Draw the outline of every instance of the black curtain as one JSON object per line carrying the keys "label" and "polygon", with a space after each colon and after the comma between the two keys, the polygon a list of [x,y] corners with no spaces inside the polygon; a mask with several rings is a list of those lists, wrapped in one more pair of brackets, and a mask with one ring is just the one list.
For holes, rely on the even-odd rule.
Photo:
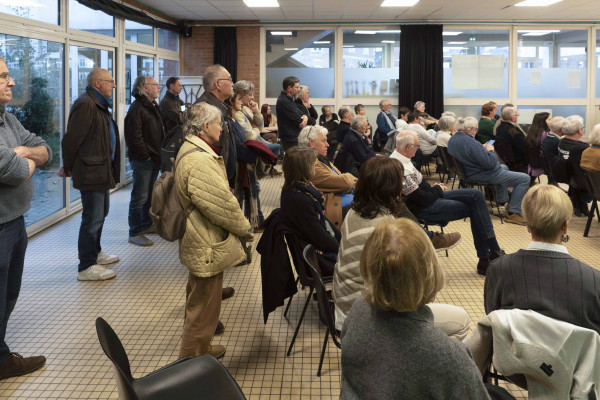
{"label": "black curtain", "polygon": [[219,64],[226,68],[231,75],[233,82],[237,82],[237,38],[236,27],[214,27],[214,63]]}
{"label": "black curtain", "polygon": [[171,24],[154,19],[143,12],[115,2],[111,0],[76,0],[81,4],[92,9],[101,11],[112,16],[126,19],[147,25],[163,29],[173,30],[171,31],[181,32],[183,28],[180,26]]}
{"label": "black curtain", "polygon": [[443,25],[401,25],[401,31],[400,50],[399,105],[404,106],[412,110],[416,101],[424,101],[426,105],[426,112],[437,119],[443,111]]}

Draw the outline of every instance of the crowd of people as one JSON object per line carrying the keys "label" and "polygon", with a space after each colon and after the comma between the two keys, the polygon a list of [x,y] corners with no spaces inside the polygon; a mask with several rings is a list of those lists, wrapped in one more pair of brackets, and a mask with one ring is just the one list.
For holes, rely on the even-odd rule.
{"label": "crowd of people", "polygon": [[[248,244],[258,232],[285,228],[300,246],[315,246],[322,276],[331,276],[336,328],[342,336],[342,398],[485,398],[508,395],[486,385],[467,348],[471,319],[463,307],[433,302],[447,279],[435,252],[453,248],[462,240],[459,232],[432,233],[427,226],[468,218],[478,262],[473,271],[485,277],[484,305],[487,314],[500,309],[534,310],[546,316],[600,332],[598,295],[600,272],[570,256],[565,246],[571,215],[587,215],[590,196],[578,171],[600,171],[600,123],[591,130],[588,143],[582,141],[584,126],[581,116],[558,117],[545,112],[535,114],[529,127],[519,125],[517,107],[505,103],[498,118],[496,104],[490,101],[481,107],[481,120],[445,112],[437,119],[426,113],[425,103],[417,100],[412,110],[400,106],[397,118],[388,99],[380,101],[375,131],[365,115],[365,106],[321,107],[321,117],[310,100],[309,89],[292,76],[284,78],[275,109],[255,102],[253,82],[242,80],[234,83],[226,68],[212,64],[203,73],[203,94],[191,105],[180,100],[181,80],[173,76],[166,81],[167,91],[159,104],[160,85],[151,76],[137,76],[132,93],[135,98],[126,115],[124,132],[133,179],[129,209],[129,244],[150,247],[154,242],[146,236],[157,232],[150,215],[153,187],[160,171],[173,171],[177,198],[188,214],[184,236],[179,240],[179,258],[189,271],[180,357],[208,354],[223,358],[226,348],[211,341],[226,328],[220,321],[221,302],[235,294],[234,287],[222,288],[225,270],[245,262]],[[101,234],[109,209],[109,191],[120,181],[119,129],[112,116],[110,98],[116,85],[108,70],[97,68],[89,72],[87,88],[73,104],[63,140],[61,177],[70,177],[81,194],[83,212],[78,241],[78,281],[100,281],[117,277],[109,267],[120,259],[102,251]],[[48,163],[53,153],[42,139],[26,130],[4,107],[11,99],[12,79],[5,62],[0,58],[0,178],[2,182],[0,216],[0,330],[0,379],[30,373],[45,364],[44,356],[24,357],[10,351],[4,340],[8,319],[18,297],[27,241],[23,215],[29,207],[33,189],[31,177],[37,167]],[[528,248],[508,255],[502,249],[487,208],[492,199],[506,210],[506,222],[527,226],[532,238]],[[442,151],[462,166],[466,181],[491,185],[492,193],[470,188],[448,189],[444,183],[430,183],[420,171],[432,159],[443,170]],[[281,173],[274,167],[281,158],[284,177],[276,223],[261,211],[259,179]],[[262,254],[262,269],[273,271],[275,258]],[[536,184],[537,177],[547,174],[549,184]],[[556,183],[569,184],[568,195]]]}

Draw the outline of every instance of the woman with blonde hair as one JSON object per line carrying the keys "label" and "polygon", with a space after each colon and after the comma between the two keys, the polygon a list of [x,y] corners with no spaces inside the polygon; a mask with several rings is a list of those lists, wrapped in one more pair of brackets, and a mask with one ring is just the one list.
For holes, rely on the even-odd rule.
{"label": "woman with blonde hair", "polygon": [[219,154],[220,149],[212,145],[219,140],[222,129],[221,111],[208,103],[198,103],[189,108],[185,113],[183,129],[185,140],[179,152],[175,166],[176,189],[181,204],[184,209],[193,204],[193,209],[186,221],[186,232],[179,242],[179,251],[180,261],[189,271],[186,293],[185,318],[179,357],[194,356],[205,354],[210,354],[218,358],[225,355],[225,346],[210,344],[218,324],[222,297],[223,271],[240,263],[246,256],[239,237],[245,237],[250,227],[229,187],[223,159]]}
{"label": "woman with blonde hair", "polygon": [[355,301],[342,329],[342,366],[341,399],[391,398],[464,399],[489,399],[478,370],[463,343],[453,340],[434,325],[432,310],[426,305],[434,300],[437,294],[444,286],[445,276],[429,238],[418,224],[405,218],[382,221],[375,229],[365,244],[360,259],[360,270],[364,283],[363,296]]}

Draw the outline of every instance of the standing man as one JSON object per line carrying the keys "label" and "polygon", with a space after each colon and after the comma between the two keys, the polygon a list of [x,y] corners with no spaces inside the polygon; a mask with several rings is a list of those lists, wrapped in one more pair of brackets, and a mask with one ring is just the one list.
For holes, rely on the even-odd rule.
{"label": "standing man", "polygon": [[147,238],[145,234],[155,233],[155,229],[152,223],[149,212],[151,204],[153,187],[158,175],[161,164],[161,147],[165,134],[165,128],[161,111],[156,101],[160,92],[160,86],[151,76],[138,76],[134,83],[132,92],[136,100],[131,105],[125,119],[125,137],[128,148],[128,154],[133,174],[133,184],[129,209],[129,243],[141,246],[151,246],[154,242]]}
{"label": "standing man", "polygon": [[279,135],[284,151],[298,144],[298,137],[302,128],[307,125],[308,117],[300,112],[296,104],[293,99],[300,89],[299,81],[298,77],[290,76],[283,79],[283,90],[277,100],[276,107],[278,122]]}
{"label": "standing man", "polygon": [[232,96],[233,92],[233,82],[230,73],[222,66],[217,63],[206,68],[203,77],[203,85],[205,90],[195,103],[205,102],[218,108],[222,113],[222,120],[224,122],[219,140],[213,145],[221,149],[219,155],[223,157],[230,188],[234,188],[236,181],[236,167],[237,153],[233,136],[227,120],[228,108],[223,102]]}
{"label": "standing man", "polygon": [[109,71],[95,67],[87,77],[88,85],[85,91],[74,103],[70,111],[67,129],[62,141],[62,150],[63,166],[59,172],[59,176],[72,178],[74,187],[81,191],[82,219],[79,233],[78,250],[80,263],[78,267],[78,280],[83,281],[107,280],[117,276],[114,271],[103,266],[120,261],[118,257],[101,252],[101,236],[104,223],[109,210],[109,191],[120,181],[120,148],[118,128],[112,117],[110,109],[112,105],[109,99],[116,85]]}
{"label": "standing man", "polygon": [[183,121],[184,102],[178,97],[183,88],[179,77],[169,77],[166,82],[167,90],[159,105],[164,117],[166,135],[162,145],[161,160],[161,171],[171,171],[171,165],[170,158],[175,157],[180,146],[182,138],[181,129]]}
{"label": "standing man", "polygon": [[10,315],[16,304],[20,290],[26,249],[28,241],[23,214],[29,210],[33,192],[33,184],[31,178],[35,171],[36,167],[44,165],[50,161],[52,153],[50,149],[42,139],[24,128],[15,116],[5,111],[5,106],[12,98],[12,88],[15,84],[9,73],[5,60],[0,55],[0,379],[23,375],[34,371],[42,367],[46,360],[44,356],[29,357],[25,358],[18,354],[10,351],[5,339],[7,324]]}

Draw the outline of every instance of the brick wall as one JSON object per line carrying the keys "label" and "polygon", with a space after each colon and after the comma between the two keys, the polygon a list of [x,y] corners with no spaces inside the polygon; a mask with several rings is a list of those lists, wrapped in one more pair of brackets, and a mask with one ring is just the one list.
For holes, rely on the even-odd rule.
{"label": "brick wall", "polygon": [[[191,76],[202,75],[206,67],[213,63],[214,32],[213,27],[206,27],[194,26],[192,29],[192,37],[188,38],[182,38],[182,75],[187,76]],[[237,80],[247,80],[252,81],[255,85],[255,98],[259,100],[260,76],[259,70],[260,50],[260,28],[257,26],[237,26],[237,33],[238,56],[237,75]]]}

